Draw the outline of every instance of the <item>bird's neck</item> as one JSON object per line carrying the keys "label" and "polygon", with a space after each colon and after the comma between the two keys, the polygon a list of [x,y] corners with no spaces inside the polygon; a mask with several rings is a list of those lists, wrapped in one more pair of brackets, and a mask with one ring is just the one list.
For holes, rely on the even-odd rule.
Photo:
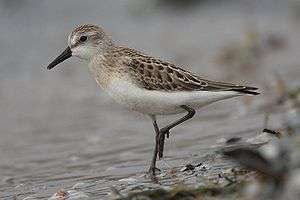
{"label": "bird's neck", "polygon": [[100,86],[105,89],[109,84],[110,82],[114,77],[121,76],[122,71],[120,63],[120,59],[113,57],[114,56],[110,52],[106,52],[104,53],[100,53],[95,55],[90,61],[88,67],[89,65],[89,70],[92,75]]}

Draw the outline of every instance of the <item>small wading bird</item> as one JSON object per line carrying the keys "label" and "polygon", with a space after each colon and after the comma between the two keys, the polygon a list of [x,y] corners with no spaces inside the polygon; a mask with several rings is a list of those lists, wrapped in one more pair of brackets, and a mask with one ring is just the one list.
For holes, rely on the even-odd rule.
{"label": "small wading bird", "polygon": [[[119,103],[130,109],[147,115],[151,117],[156,135],[155,138],[155,146],[152,160],[149,171],[150,175],[154,178],[155,174],[157,155],[160,159],[163,155],[165,136],[169,137],[170,129],[171,129],[194,116],[195,110],[214,102],[246,94],[253,95],[258,95],[257,88],[232,84],[204,79],[198,76],[193,73],[178,67],[170,63],[147,55],[133,49],[116,45],[101,27],[93,25],[87,24],[78,27],[74,29],[68,38],[68,47],[51,63],[47,67],[49,70],[70,57],[75,56],[87,61],[89,69],[99,86],[105,90],[111,97]],[[166,115],[182,113],[187,112],[185,116],[162,128],[158,127],[156,120],[156,115]]]}

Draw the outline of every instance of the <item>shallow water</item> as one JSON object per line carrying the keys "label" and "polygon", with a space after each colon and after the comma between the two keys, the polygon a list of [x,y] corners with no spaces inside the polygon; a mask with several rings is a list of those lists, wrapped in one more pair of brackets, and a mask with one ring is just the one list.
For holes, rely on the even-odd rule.
{"label": "shallow water", "polygon": [[[293,18],[287,5],[278,1],[255,1],[250,7],[234,1],[216,6],[212,3],[204,3],[187,12],[176,11],[173,15],[170,10],[165,10],[149,5],[145,9],[141,3],[136,7],[135,1],[91,1],[87,3],[80,1],[33,1],[27,0],[17,4],[0,1],[0,22],[3,27],[0,31],[0,75],[0,199],[21,199],[28,197],[39,199],[46,199],[61,189],[70,189],[76,184],[93,199],[108,198],[112,186],[125,191],[132,177],[142,183],[148,183],[149,179],[142,177],[148,167],[153,149],[154,135],[151,122],[147,116],[130,112],[117,105],[111,100],[96,85],[81,62],[75,59],[65,62],[55,70],[48,72],[45,66],[66,46],[66,36],[74,25],[87,22],[102,25],[112,34],[116,41],[177,63],[200,74],[216,79],[229,80],[259,86],[264,92],[260,97],[235,99],[212,105],[198,112],[194,119],[173,130],[170,137],[166,142],[165,159],[157,164],[167,173],[173,168],[180,168],[185,165],[202,159],[204,155],[213,154],[216,142],[223,138],[236,136],[248,138],[260,133],[264,124],[264,105],[273,95],[271,90],[275,71],[291,86],[299,82],[300,66],[299,51],[300,43],[298,21]],[[287,41],[287,47],[281,50],[265,53],[256,68],[237,70],[219,65],[216,58],[223,46],[228,45],[233,41],[243,42],[247,29],[257,30],[262,36],[273,33],[282,35]],[[281,113],[273,111],[268,125],[272,128],[281,128],[284,122]],[[176,183],[175,178],[167,176],[161,179],[162,185],[167,186]],[[158,120],[162,125],[179,116],[171,116]],[[182,176],[179,181],[194,184],[188,176]],[[143,8],[144,13],[139,12]]]}

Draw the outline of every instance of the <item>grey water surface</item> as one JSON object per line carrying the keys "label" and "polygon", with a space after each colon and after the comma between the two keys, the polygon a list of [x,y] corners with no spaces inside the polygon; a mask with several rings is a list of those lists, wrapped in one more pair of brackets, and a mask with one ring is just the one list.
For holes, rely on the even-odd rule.
{"label": "grey water surface", "polygon": [[[186,165],[214,151],[214,147],[219,140],[235,136],[249,138],[261,133],[264,125],[265,103],[273,97],[272,90],[275,73],[279,74],[289,86],[299,83],[300,67],[300,22],[296,14],[299,1],[264,0],[260,1],[203,1],[182,9],[168,6],[169,1],[162,5],[157,1],[121,0],[123,1],[95,0],[48,0],[32,1],[0,0],[0,190],[0,199],[47,199],[60,189],[69,189],[81,182],[84,191],[91,199],[110,198],[111,187],[122,188],[126,187],[122,181],[132,177],[137,177],[146,183],[150,180],[143,176],[148,167],[153,150],[154,134],[150,119],[142,114],[131,112],[116,104],[99,88],[89,74],[85,63],[75,58],[68,60],[52,71],[47,71],[45,66],[66,47],[67,36],[74,27],[84,23],[91,23],[103,26],[116,42],[142,51],[154,56],[171,61],[196,73],[213,79],[228,81],[260,87],[262,95],[251,98],[237,98],[212,105],[198,112],[194,119],[173,130],[170,137],[166,142],[165,160],[158,162],[159,167],[166,171]],[[232,44],[245,44],[245,49],[250,42],[245,40],[245,35],[253,30],[257,32],[261,41],[270,34],[278,34],[283,37],[287,44],[282,50],[266,52],[267,47],[262,46],[262,56],[258,58],[257,65],[237,69],[222,65],[217,60],[224,46]],[[269,126],[276,129],[283,126],[284,121],[280,112],[274,111],[270,117]],[[159,124],[165,124],[178,116],[159,117]],[[172,178],[161,182],[166,185],[174,184]]]}

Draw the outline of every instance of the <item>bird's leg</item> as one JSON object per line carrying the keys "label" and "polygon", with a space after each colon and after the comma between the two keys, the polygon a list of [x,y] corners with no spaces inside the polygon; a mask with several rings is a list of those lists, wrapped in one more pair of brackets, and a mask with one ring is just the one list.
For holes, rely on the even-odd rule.
{"label": "bird's leg", "polygon": [[150,166],[149,171],[151,178],[154,178],[155,176],[155,171],[160,169],[156,168],[156,163],[157,157],[159,146],[158,146],[159,144],[160,132],[156,121],[154,117],[153,119],[153,124],[156,136],[155,137],[155,146],[153,154],[152,161]]}
{"label": "bird's leg", "polygon": [[180,124],[184,122],[189,119],[190,119],[194,116],[196,111],[192,108],[186,105],[181,105],[180,107],[184,109],[188,112],[185,116],[166,126],[159,130],[160,133],[159,136],[158,153],[159,159],[163,157],[164,144],[165,136],[166,134],[167,138],[169,138],[170,130],[171,129]]}

